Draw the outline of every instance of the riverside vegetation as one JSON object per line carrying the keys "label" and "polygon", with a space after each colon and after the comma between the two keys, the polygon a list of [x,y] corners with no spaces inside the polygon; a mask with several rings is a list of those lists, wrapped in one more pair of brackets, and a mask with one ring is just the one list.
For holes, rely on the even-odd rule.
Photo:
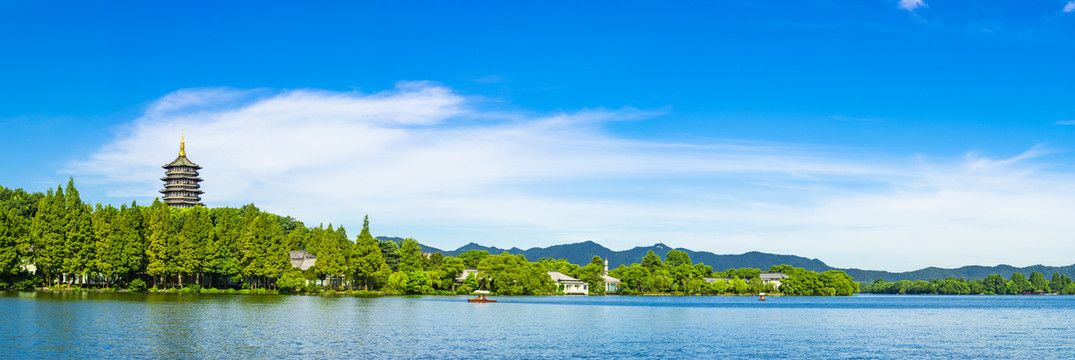
{"label": "riverside vegetation", "polygon": [[955,278],[910,281],[906,280],[890,283],[880,279],[864,287],[863,292],[883,294],[940,294],[951,295],[974,294],[999,295],[1013,295],[1043,293],[1054,293],[1066,295],[1075,294],[1075,285],[1070,277],[1056,272],[1052,275],[1051,280],[1046,280],[1045,274],[1035,271],[1030,274],[1029,280],[1023,273],[1014,273],[1008,281],[998,274],[989,275],[980,280],[969,280]]}
{"label": "riverside vegetation", "polygon": [[[24,290],[34,289],[116,291],[161,291],[214,293],[341,293],[364,295],[401,294],[466,294],[481,288],[502,295],[537,295],[557,293],[557,287],[545,272],[555,270],[590,283],[591,294],[603,294],[603,260],[597,256],[585,267],[554,259],[543,258],[533,262],[520,255],[471,250],[456,257],[422,253],[420,243],[410,238],[398,242],[376,239],[370,234],[368,215],[359,234],[352,242],[343,226],[308,226],[290,217],[263,212],[252,204],[237,208],[172,208],[156,199],[149,207],[134,203],[118,207],[86,204],[81,200],[72,178],[66,185],[40,194],[0,187],[0,288]],[[858,284],[841,271],[814,272],[781,264],[768,270],[790,276],[778,290],[759,280],[761,270],[744,268],[715,271],[705,264],[693,264],[688,254],[679,250],[670,252],[663,260],[651,251],[638,263],[613,269],[608,275],[622,279],[620,293],[731,294],[752,294],[760,292],[781,292],[791,295],[850,295],[858,290]],[[291,266],[288,252],[301,249],[317,257],[316,265],[305,271]],[[479,270],[459,283],[456,279],[468,268]],[[705,277],[727,278],[710,282]]]}

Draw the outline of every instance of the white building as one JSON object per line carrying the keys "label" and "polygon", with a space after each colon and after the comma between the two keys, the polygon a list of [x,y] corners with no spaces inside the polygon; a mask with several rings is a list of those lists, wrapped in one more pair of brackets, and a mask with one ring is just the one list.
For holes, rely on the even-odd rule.
{"label": "white building", "polygon": [[767,273],[761,273],[759,276],[763,284],[773,284],[773,288],[779,289],[782,283],[781,280],[789,278],[788,276],[782,273],[776,272],[778,273],[765,272]]}
{"label": "white building", "polygon": [[547,273],[550,277],[557,285],[559,291],[569,295],[588,295],[588,284],[578,279],[568,276],[557,271],[548,271]]}
{"label": "white building", "polygon": [[607,275],[601,275],[603,280],[606,294],[612,294],[618,292],[618,287],[621,281],[618,279]]}

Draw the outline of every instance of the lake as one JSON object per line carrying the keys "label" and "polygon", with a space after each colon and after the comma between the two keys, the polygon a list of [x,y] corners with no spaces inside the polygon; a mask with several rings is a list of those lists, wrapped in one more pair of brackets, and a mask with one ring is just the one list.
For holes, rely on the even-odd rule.
{"label": "lake", "polygon": [[984,358],[1075,358],[1075,296],[932,296],[772,297],[762,303],[754,297],[497,297],[499,304],[469,304],[461,297],[396,297],[376,298],[289,296],[0,292],[0,344],[5,358],[371,358],[754,358],[917,358],[973,359]]}

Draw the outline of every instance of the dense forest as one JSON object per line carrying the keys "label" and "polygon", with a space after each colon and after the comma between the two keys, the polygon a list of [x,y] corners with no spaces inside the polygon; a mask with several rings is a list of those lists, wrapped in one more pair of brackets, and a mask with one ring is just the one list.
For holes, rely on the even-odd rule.
{"label": "dense forest", "polygon": [[[454,257],[425,253],[415,239],[379,240],[370,235],[368,215],[359,234],[352,240],[342,226],[308,226],[292,218],[261,211],[252,204],[237,208],[173,208],[156,199],[151,205],[93,206],[82,202],[72,178],[67,185],[40,194],[0,187],[0,288],[29,289],[40,287],[118,289],[181,289],[205,292],[216,289],[268,292],[319,292],[323,290],[376,291],[383,294],[433,294],[468,293],[479,289],[507,295],[555,294],[558,289],[545,272],[555,270],[590,283],[591,293],[603,293],[603,260],[596,256],[590,264],[581,267],[562,259],[543,258],[533,262],[520,255],[473,250]],[[851,278],[839,271],[814,272],[781,264],[769,270],[791,275],[780,290],[761,283],[758,269],[733,269],[717,272],[703,264],[692,264],[689,255],[681,251],[671,251],[664,260],[650,251],[638,263],[613,269],[609,275],[622,278],[621,293],[740,294],[763,292],[782,292],[795,295],[851,295],[859,286]],[[290,264],[290,250],[303,250],[317,257],[316,265],[303,272]],[[460,282],[455,280],[468,268],[478,270]],[[703,277],[728,278],[709,283]]]}
{"label": "dense forest", "polygon": [[998,274],[989,275],[980,280],[968,280],[954,278],[910,281],[906,280],[890,283],[880,279],[863,287],[862,292],[885,294],[975,294],[1000,295],[1015,295],[1040,293],[1075,294],[1075,285],[1070,277],[1056,272],[1052,275],[1051,280],[1047,280],[1042,272],[1031,272],[1029,279],[1023,273],[1013,273],[1008,281]]}

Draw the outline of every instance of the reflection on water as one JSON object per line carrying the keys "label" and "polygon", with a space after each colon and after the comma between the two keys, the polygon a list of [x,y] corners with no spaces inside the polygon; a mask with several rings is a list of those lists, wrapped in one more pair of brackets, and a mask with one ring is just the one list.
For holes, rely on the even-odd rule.
{"label": "reflection on water", "polygon": [[762,303],[751,297],[502,297],[496,304],[471,304],[458,297],[368,298],[344,297],[0,292],[0,342],[8,354],[34,358],[382,358],[391,357],[414,358],[707,358],[726,357],[745,358],[1047,358],[1070,357],[1075,351],[1075,296],[861,296],[842,298],[773,297]]}

